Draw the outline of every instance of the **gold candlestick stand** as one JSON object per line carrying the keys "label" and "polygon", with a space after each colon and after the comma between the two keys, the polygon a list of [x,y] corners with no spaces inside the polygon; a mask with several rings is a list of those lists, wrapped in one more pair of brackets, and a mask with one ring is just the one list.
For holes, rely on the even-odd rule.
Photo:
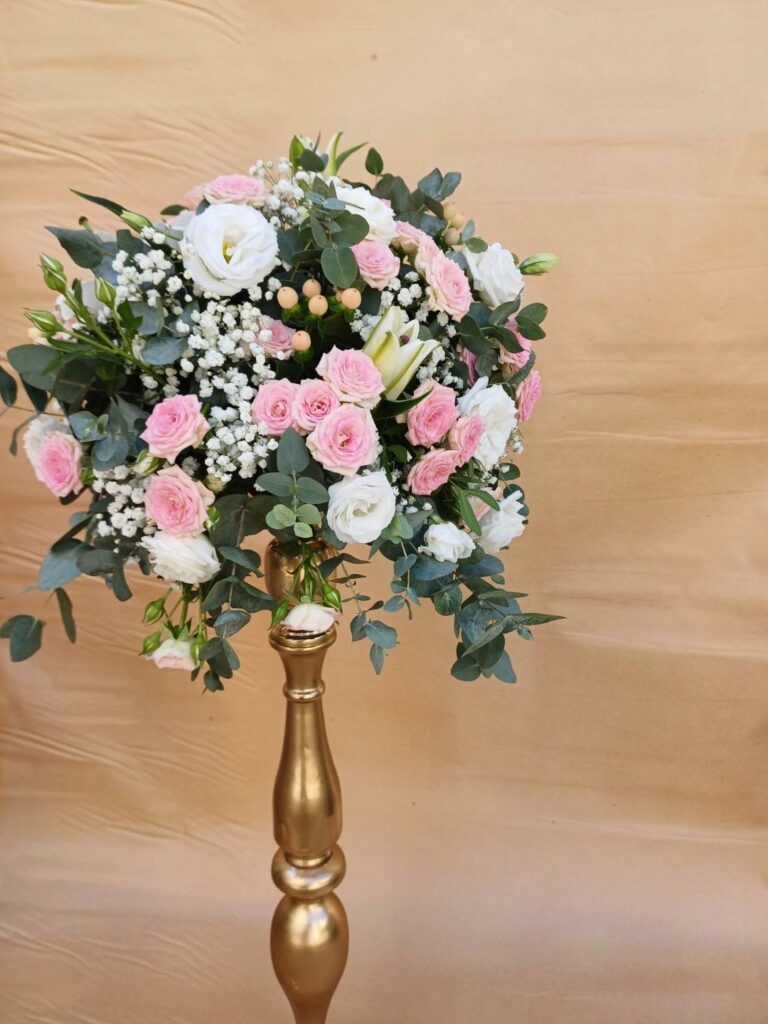
{"label": "gold candlestick stand", "polygon": [[[342,828],[341,789],[326,735],[322,701],[325,686],[320,676],[326,652],[336,639],[335,626],[323,633],[293,632],[278,626],[271,630],[269,640],[282,659],[286,677],[284,691],[287,701],[284,742],[273,795],[274,834],[279,847],[272,864],[272,878],[283,894],[274,914],[271,932],[271,952],[275,973],[293,1009],[296,1024],[325,1024],[332,997],[346,966],[349,940],[346,912],[334,890],[343,879],[346,867],[344,855],[337,844]],[[267,588],[278,601],[290,592],[299,561],[298,556],[286,555],[274,541],[267,549],[265,563]]]}

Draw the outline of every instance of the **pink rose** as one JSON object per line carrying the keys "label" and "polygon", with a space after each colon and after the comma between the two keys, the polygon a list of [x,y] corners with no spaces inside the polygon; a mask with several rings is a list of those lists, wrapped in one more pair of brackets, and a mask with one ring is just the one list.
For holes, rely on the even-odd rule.
{"label": "pink rose", "polygon": [[433,380],[426,380],[414,391],[414,396],[427,395],[417,405],[408,410],[406,418],[408,428],[406,436],[411,444],[428,446],[438,443],[447,433],[457,420],[456,394],[452,389]]}
{"label": "pink rose", "polygon": [[152,661],[160,668],[180,669],[192,671],[198,666],[192,651],[192,643],[188,640],[176,639],[172,637],[165,640],[154,652],[147,656]]}
{"label": "pink rose", "polygon": [[427,295],[429,308],[447,313],[455,320],[459,320],[468,312],[472,299],[469,281],[460,266],[439,252],[431,261],[424,271],[428,286]]}
{"label": "pink rose", "polygon": [[361,277],[371,287],[382,290],[396,277],[400,268],[400,260],[385,243],[368,240],[363,241],[351,247],[356,258]]}
{"label": "pink rose", "polygon": [[148,418],[145,429],[141,436],[147,443],[150,454],[174,462],[179,453],[186,448],[199,446],[210,427],[201,411],[202,407],[198,398],[193,395],[177,395],[163,400],[157,404]]}
{"label": "pink rose", "polygon": [[82,454],[82,447],[79,442],[72,434],[57,430],[52,430],[43,436],[40,445],[36,470],[39,479],[57,496],[65,497],[72,493],[78,494],[83,487],[80,477]]}
{"label": "pink rose", "polygon": [[294,397],[293,414],[295,426],[303,432],[308,433],[312,431],[332,412],[339,407],[340,403],[337,395],[326,381],[319,379],[307,379],[300,383]]}
{"label": "pink rose", "polygon": [[329,352],[324,354],[320,360],[317,369],[318,375],[327,381],[342,402],[353,402],[366,408],[372,408],[377,404],[384,387],[381,373],[370,357],[361,351],[353,349],[340,349],[335,347]]}
{"label": "pink rose", "polygon": [[202,187],[204,197],[212,204],[221,203],[259,205],[263,203],[269,191],[265,182],[259,178],[241,174],[220,175]]}
{"label": "pink rose", "polygon": [[538,370],[534,369],[516,389],[517,416],[520,423],[529,419],[538,400],[542,393],[541,376]]}
{"label": "pink rose", "polygon": [[413,494],[420,495],[430,495],[445,484],[458,467],[459,463],[459,452],[448,449],[431,449],[419,461],[415,463],[408,474],[407,485]]}
{"label": "pink rose", "polygon": [[459,418],[448,434],[448,443],[451,449],[457,451],[459,458],[459,465],[464,465],[476,452],[484,432],[484,421],[479,412],[473,412],[468,416]]}
{"label": "pink rose", "polygon": [[294,426],[293,415],[293,402],[299,386],[291,381],[283,380],[269,380],[261,385],[251,408],[252,422],[265,425],[269,433],[275,436],[280,436],[290,427]]}
{"label": "pink rose", "polygon": [[467,367],[468,373],[468,382],[471,386],[476,382],[478,377],[476,368],[477,356],[463,345],[459,345],[457,351],[461,359]]}
{"label": "pink rose", "polygon": [[258,342],[268,355],[275,357],[292,354],[292,339],[296,331],[285,324],[280,320],[272,320],[265,318],[263,322],[263,329],[271,333],[270,339],[266,341],[258,337]]}
{"label": "pink rose", "polygon": [[307,438],[307,444],[311,453],[324,468],[344,476],[354,475],[359,469],[374,462],[378,453],[378,434],[370,411],[353,405],[342,405],[327,416]]}
{"label": "pink rose", "polygon": [[396,234],[392,244],[403,250],[406,254],[411,255],[415,254],[417,250],[424,240],[431,240],[429,236],[423,231],[417,227],[407,222],[399,221],[395,221],[395,226]]}
{"label": "pink rose", "polygon": [[145,506],[147,514],[161,530],[171,534],[195,536],[203,532],[207,516],[207,510],[214,500],[214,494],[201,483],[193,480],[179,466],[173,466],[158,472],[149,479],[145,496]]}
{"label": "pink rose", "polygon": [[501,346],[499,363],[502,365],[508,365],[520,370],[527,364],[531,347],[531,342],[520,334],[518,330],[515,318],[512,316],[506,321],[506,328],[514,333],[519,343],[522,347],[523,351],[519,352],[511,352]]}

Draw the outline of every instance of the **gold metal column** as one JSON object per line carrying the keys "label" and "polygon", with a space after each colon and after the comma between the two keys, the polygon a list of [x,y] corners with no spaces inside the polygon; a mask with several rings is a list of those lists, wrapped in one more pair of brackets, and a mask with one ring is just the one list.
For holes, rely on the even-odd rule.
{"label": "gold metal column", "polygon": [[[324,688],[321,672],[326,652],[336,639],[335,626],[324,633],[295,633],[276,626],[270,633],[270,643],[279,653],[287,675],[284,690],[287,701],[284,741],[273,796],[274,832],[279,847],[272,864],[272,879],[284,894],[274,914],[271,933],[271,950],[274,970],[293,1010],[296,1024],[325,1024],[332,997],[346,965],[349,938],[346,912],[334,891],[345,875],[345,857],[337,844],[342,828],[341,791],[326,735],[322,703]],[[267,588],[280,600],[290,587],[294,566],[273,542],[266,552]]]}

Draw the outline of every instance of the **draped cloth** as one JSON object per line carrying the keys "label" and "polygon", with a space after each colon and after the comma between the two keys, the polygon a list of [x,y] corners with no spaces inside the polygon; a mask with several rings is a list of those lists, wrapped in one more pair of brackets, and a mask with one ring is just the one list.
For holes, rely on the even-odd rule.
{"label": "draped cloth", "polygon": [[[535,343],[545,388],[519,460],[532,522],[504,557],[511,587],[530,593],[525,607],[568,617],[511,646],[519,684],[451,680],[451,624],[424,607],[407,623],[382,679],[374,678],[364,644],[350,644],[346,626],[326,665],[328,730],[344,790],[348,877],[339,891],[349,912],[353,947],[331,1020],[359,1024],[761,1024],[768,1019],[765,772],[768,732],[765,515],[768,508],[766,302],[768,166],[764,56],[768,8],[756,0],[649,3],[543,0],[536,4],[428,2],[285,4],[167,0],[10,0],[3,9],[1,294],[3,350],[26,339],[22,307],[44,308],[50,299],[34,267],[39,251],[58,251],[44,224],[73,226],[84,212],[106,228],[111,218],[71,195],[70,186],[152,213],[208,177],[283,154],[292,133],[346,128],[345,143],[367,140],[412,184],[435,165],[465,173],[456,201],[489,240],[499,239],[522,255],[555,249],[563,262],[550,277],[529,280],[528,296],[551,305],[547,340]],[[70,647],[49,601],[43,652],[22,665],[1,654],[0,987],[5,1024],[244,1024],[287,1020],[288,1011],[270,968],[267,936],[272,907],[270,794],[282,733],[282,679],[261,618],[253,622],[238,645],[245,671],[217,696],[139,659],[142,604],[158,594],[157,584],[133,579],[138,600],[120,606],[95,579],[72,584],[79,643]],[[26,592],[50,543],[66,529],[68,514],[6,449],[17,413],[0,419],[2,614],[42,613],[43,596]],[[375,565],[366,593],[387,591],[386,565]]]}

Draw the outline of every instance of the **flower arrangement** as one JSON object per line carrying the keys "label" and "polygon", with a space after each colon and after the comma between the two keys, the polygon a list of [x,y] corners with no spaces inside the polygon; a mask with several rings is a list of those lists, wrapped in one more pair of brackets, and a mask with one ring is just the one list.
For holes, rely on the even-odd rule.
{"label": "flower arrangement", "polygon": [[[55,594],[69,640],[77,635],[66,585],[81,574],[101,577],[120,602],[131,597],[125,566],[160,577],[166,589],[143,612],[150,631],[141,651],[162,667],[184,668],[215,692],[240,666],[231,638],[261,609],[288,630],[326,630],[349,603],[353,640],[367,639],[376,672],[397,640],[396,628],[379,618],[430,600],[440,615],[452,618],[457,640],[454,677],[516,679],[504,642],[512,632],[530,640],[530,627],[557,617],[521,611],[518,594],[505,589],[499,552],[523,532],[528,513],[513,457],[523,450],[519,427],[531,414],[542,389],[532,344],[544,337],[545,305],[523,302],[525,276],[545,274],[556,262],[550,253],[519,259],[498,243],[487,244],[452,200],[461,175],[433,170],[412,189],[370,148],[364,164],[372,185],[342,178],[341,166],[360,146],[339,153],[339,134],[324,153],[310,140],[294,137],[287,158],[207,181],[153,220],[108,199],[76,193],[122,220],[115,234],[98,230],[83,216],[78,229],[49,228],[84,275],[70,282],[60,260],[41,256],[42,277],[56,296],[53,311],[29,310],[30,340],[7,353],[32,407],[22,442],[37,477],[65,505],[88,497],[41,563],[38,588]],[[246,541],[265,530],[296,555],[293,592],[278,602],[258,585],[262,560]],[[359,592],[361,558],[346,551],[349,544],[363,544],[392,563],[391,594],[377,601]],[[15,661],[31,656],[40,646],[44,622],[32,615],[15,615],[1,627]],[[7,406],[17,402],[17,379],[0,369],[0,392]]]}

